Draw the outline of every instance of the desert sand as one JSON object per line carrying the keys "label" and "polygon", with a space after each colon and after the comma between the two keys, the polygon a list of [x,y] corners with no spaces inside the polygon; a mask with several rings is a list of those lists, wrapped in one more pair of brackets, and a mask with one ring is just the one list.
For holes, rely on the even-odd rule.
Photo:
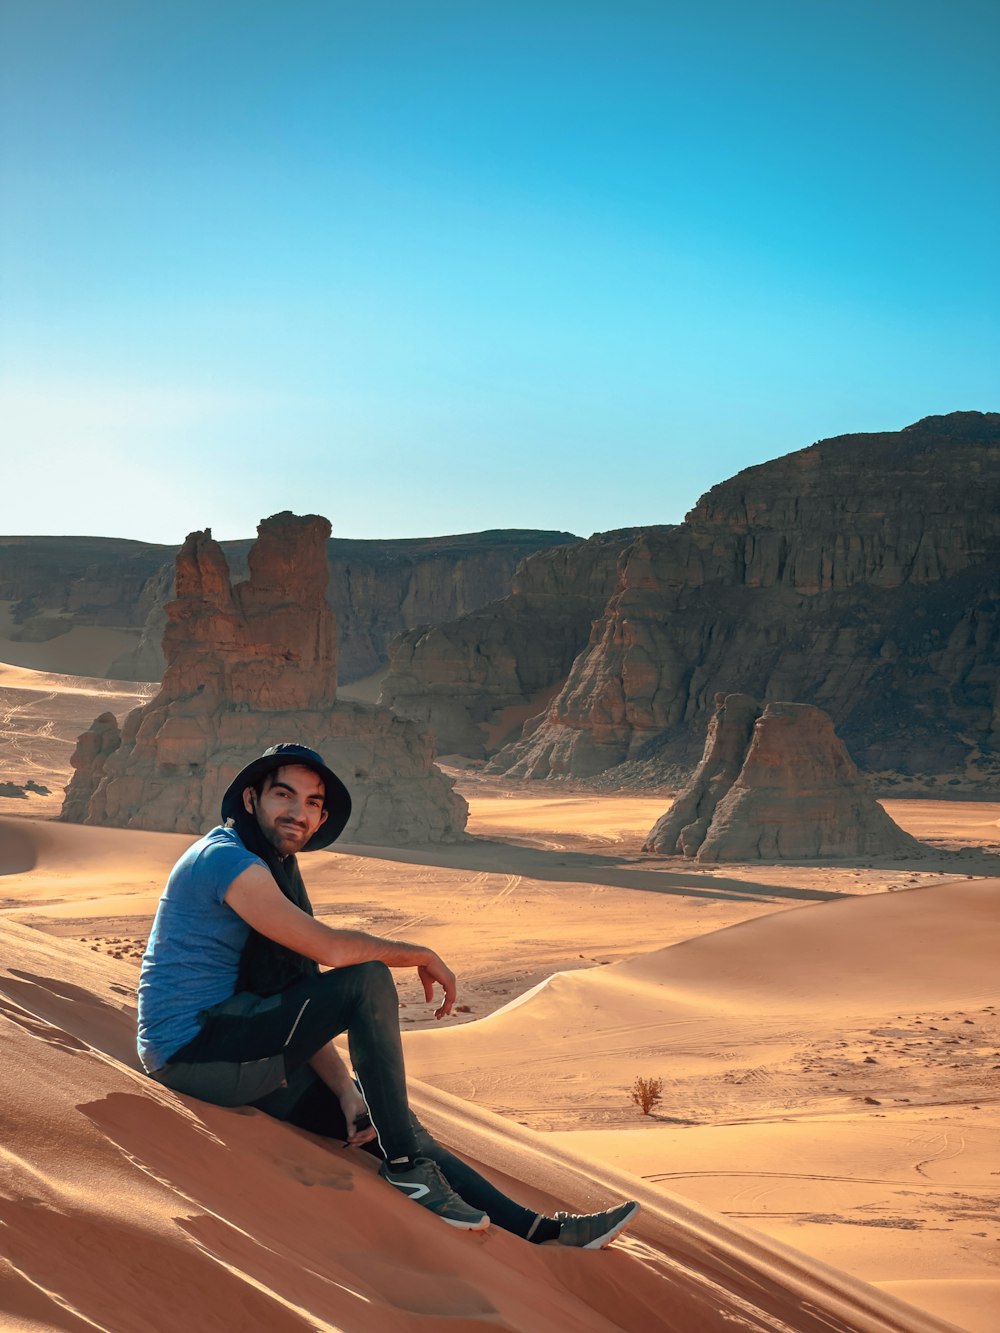
{"label": "desert sand", "polygon": [[95,677],[102,677],[116,659],[134,649],[140,637],[140,631],[135,629],[115,629],[105,626],[73,625],[67,629],[65,620],[52,616],[60,631],[51,638],[40,642],[19,640],[12,637],[18,628],[13,618],[13,603],[0,600],[0,663],[57,673],[87,673]]}
{"label": "desert sand", "polygon": [[[479,1238],[455,1233],[385,1190],[367,1157],[248,1113],[221,1110],[164,1091],[139,1074],[133,1051],[137,967],[162,881],[188,836],[61,825],[39,795],[0,804],[0,1011],[4,1027],[0,1296],[3,1327],[31,1329],[470,1329],[863,1330],[995,1329],[999,1299],[1000,1035],[995,979],[1000,933],[1000,805],[890,801],[892,818],[933,847],[927,860],[853,865],[699,867],[638,852],[667,798],[591,794],[574,786],[521,790],[463,773],[474,842],[427,853],[342,845],[303,864],[318,914],[336,923],[428,941],[460,972],[460,1014],[436,1025],[409,975],[398,973],[415,1106],[439,1135],[537,1206],[595,1207],[628,1193],[645,1204],[634,1230],[601,1255],[531,1247],[494,1229]],[[103,707],[124,713],[147,687],[4,670],[0,778],[61,788],[73,736]],[[663,1079],[663,1101],[645,1118],[627,1096],[636,1074]]]}
{"label": "desert sand", "polygon": [[[33,791],[20,798],[0,796],[0,812],[55,817],[62,807],[63,791],[71,772],[69,761],[79,734],[88,728],[96,715],[109,710],[122,719],[130,710],[156,693],[156,684],[116,681],[33,669],[0,661],[0,782],[9,781],[23,787],[28,780],[48,789],[46,794]],[[49,644],[21,645],[46,660]]]}

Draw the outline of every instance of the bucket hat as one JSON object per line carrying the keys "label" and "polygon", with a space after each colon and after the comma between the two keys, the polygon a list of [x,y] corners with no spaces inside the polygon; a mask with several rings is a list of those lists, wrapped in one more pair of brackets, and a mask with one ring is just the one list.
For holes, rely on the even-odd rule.
{"label": "bucket hat", "polygon": [[279,743],[270,747],[239,772],[223,796],[221,811],[223,822],[235,817],[243,807],[243,792],[248,786],[253,786],[269,774],[286,765],[303,765],[312,769],[322,778],[325,786],[324,808],[327,812],[327,818],[301,850],[308,852],[322,849],[337,839],[348,822],[352,807],[351,798],[345,786],[317,752],[305,746],[294,743]]}

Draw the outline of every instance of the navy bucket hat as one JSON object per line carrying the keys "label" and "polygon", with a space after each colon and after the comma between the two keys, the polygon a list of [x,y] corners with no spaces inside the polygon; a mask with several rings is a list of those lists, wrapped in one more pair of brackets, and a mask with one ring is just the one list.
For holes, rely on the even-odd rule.
{"label": "navy bucket hat", "polygon": [[270,747],[238,773],[223,797],[221,811],[223,822],[235,818],[243,807],[243,793],[246,788],[254,786],[269,774],[286,765],[303,765],[315,771],[323,780],[325,787],[324,807],[327,812],[327,818],[301,850],[308,852],[322,849],[337,839],[348,822],[352,807],[351,798],[345,786],[317,752],[305,746],[294,743],[280,743]]}

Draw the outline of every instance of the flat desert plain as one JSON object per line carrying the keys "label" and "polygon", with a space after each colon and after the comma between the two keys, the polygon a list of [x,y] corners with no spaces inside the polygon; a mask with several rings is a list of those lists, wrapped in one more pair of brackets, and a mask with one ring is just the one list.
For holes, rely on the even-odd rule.
{"label": "flat desert plain", "polygon": [[[894,819],[929,845],[924,860],[848,865],[695,865],[638,851],[669,796],[603,795],[556,785],[508,788],[470,773],[455,774],[471,804],[470,841],[454,847],[405,850],[339,845],[302,862],[318,915],[328,922],[431,943],[460,974],[459,1013],[436,1024],[410,974],[397,974],[414,1104],[433,1130],[531,1205],[590,1209],[630,1194],[644,1203],[639,1223],[602,1255],[527,1245],[494,1229],[482,1236],[458,1234],[385,1190],[370,1158],[247,1112],[221,1110],[163,1091],[139,1073],[133,1051],[137,967],[163,880],[189,836],[53,824],[75,734],[100,711],[127,712],[151,687],[0,667],[0,778],[50,789],[0,801],[0,1019],[3,1023],[0,1324],[21,1329],[487,1330],[896,1330],[996,1330],[1000,1295],[1000,1000],[995,991],[1000,942],[1000,804],[887,802]],[[644,1116],[628,1095],[636,1077],[661,1081],[661,1100]]]}

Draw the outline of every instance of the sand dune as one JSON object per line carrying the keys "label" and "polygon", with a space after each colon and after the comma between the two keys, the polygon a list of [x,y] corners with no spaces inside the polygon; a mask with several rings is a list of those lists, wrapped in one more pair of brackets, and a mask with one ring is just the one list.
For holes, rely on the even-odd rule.
{"label": "sand dune", "polygon": [[996,1207],[996,1119],[945,1106],[907,1110],[897,1106],[877,1120],[871,1107],[856,1113],[805,1116],[689,1128],[658,1123],[630,1130],[557,1132],[547,1136],[562,1150],[633,1173],[869,1281],[965,1328],[992,1333],[1000,1294],[993,1260],[1000,1235]]}
{"label": "sand dune", "polygon": [[101,712],[111,711],[121,720],[129,711],[157,691],[155,684],[103,680],[34,670],[0,662],[0,779],[23,785],[30,780],[48,789],[48,794],[32,792],[22,799],[0,796],[0,814],[31,815],[53,818],[62,807],[63,789],[71,776],[70,760],[77,738]]}
{"label": "sand dune", "polygon": [[[464,1029],[413,1033],[408,1042],[447,1056],[457,1039],[474,1038],[479,1065],[505,1093],[493,1113],[424,1084],[415,1099],[428,1122],[456,1147],[485,1164],[529,1200],[586,1209],[626,1191],[646,1201],[643,1227],[591,1270],[568,1267],[582,1255],[508,1256],[520,1243],[498,1235],[473,1266],[450,1232],[443,1243],[413,1233],[379,1194],[368,1163],[258,1117],[209,1108],[166,1094],[136,1073],[132,1046],[135,963],[129,942],[142,939],[162,879],[187,837],[3,819],[0,823],[0,1014],[9,1037],[0,1103],[8,1124],[5,1200],[8,1271],[4,1307],[45,1327],[74,1328],[66,1306],[108,1328],[164,1328],[158,1309],[171,1287],[164,1274],[183,1273],[191,1304],[177,1313],[195,1328],[225,1327],[230,1308],[245,1310],[245,1327],[417,1328],[448,1317],[450,1327],[700,1329],[915,1329],[940,1327],[857,1284],[739,1228],[740,1212],[724,1190],[707,1202],[736,1216],[736,1227],[663,1192],[663,1182],[683,1192],[695,1176],[665,1169],[648,1130],[645,1153],[614,1159],[615,1130],[578,1139],[531,1133],[517,1119],[539,1124],[568,1107],[586,1123],[602,1123],[617,1041],[634,1042],[635,1013],[619,1014],[617,1038],[599,1010],[615,1009],[621,989],[661,987],[668,960],[777,923],[808,921],[811,914],[896,904],[928,894],[859,898],[778,914],[698,938],[706,906],[689,907],[687,943],[610,968],[576,960],[586,970],[560,975],[535,998]],[[510,884],[509,877],[395,863],[370,856],[321,854],[311,875],[320,908],[372,927],[398,921],[404,906],[429,938],[465,939],[481,1003],[496,1006],[519,982],[490,972],[491,953],[528,946],[558,965],[583,930],[636,956],[667,907],[681,930],[683,900],[590,885]],[[597,997],[586,1018],[592,1039],[566,1060],[567,1035],[551,1011],[497,1057],[496,1040],[571,982]],[[704,998],[688,1008],[701,1022],[702,1060],[732,1047],[730,1032]],[[142,1325],[125,1318],[138,1299],[133,1278],[120,1273],[122,1253],[135,1254],[145,1292]],[[349,1192],[363,1197],[371,1231],[340,1211]],[[611,1122],[631,1116],[617,1089]],[[314,1238],[352,1238],[332,1254]],[[643,1023],[657,1021],[657,1007],[643,994]],[[831,1206],[817,1181],[811,1212]],[[678,973],[675,986],[691,1002],[691,977]],[[793,976],[788,992],[798,1005],[804,984]],[[730,996],[717,1005],[725,1019],[738,1009]],[[411,993],[404,1020],[425,1009]],[[972,1291],[984,1271],[982,1263],[965,1278]],[[524,1303],[510,1303],[511,1272]],[[706,1155],[726,1172],[725,1152]],[[944,1179],[942,1200],[961,1192]],[[722,900],[710,911],[743,911]],[[486,1083],[464,1091],[481,1100]],[[450,1076],[429,1070],[447,1090]]]}
{"label": "sand dune", "polygon": [[[948,1042],[963,1040],[962,1027],[971,1026],[987,1046],[995,1036],[991,1009],[1000,945],[999,881],[965,881],[898,894],[845,899],[772,914],[606,968],[558,975],[538,991],[465,1030],[410,1036],[414,1068],[460,1094],[490,1104],[483,1091],[515,1058],[521,1072],[531,1065],[530,1082],[552,1118],[577,1115],[577,1084],[585,1084],[590,1102],[610,1100],[652,1061],[671,1061],[672,1100],[677,1113],[689,1117],[704,1109],[709,1075],[732,1086],[742,1070],[751,1071],[763,1060],[771,1066],[801,1050],[806,1061],[819,1059],[815,1034],[881,1021],[924,1027],[920,1012],[959,1006],[960,1017]],[[823,1083],[823,1109],[842,1108],[844,1093],[839,1080],[833,1093]],[[677,1056],[688,1062],[692,1087],[681,1102]],[[788,1095],[797,1104],[813,1099],[797,1085]],[[735,1104],[745,1105],[749,1093],[739,1092]],[[767,1104],[780,1106],[769,1086]]]}
{"label": "sand dune", "polygon": [[[889,895],[848,898],[770,915],[602,969],[564,974],[471,1028],[406,1036],[409,1066],[427,1081],[544,1130],[551,1143],[665,1186],[899,1292],[984,1333],[994,1328],[1000,1300],[997,1131],[1000,1127],[1000,1012],[996,998],[996,960],[1000,955],[1000,879],[950,883]],[[636,1075],[663,1079],[663,1101],[648,1121],[627,1110],[627,1091]]]}
{"label": "sand dune", "polygon": [[[10,637],[17,630],[12,615],[13,603],[0,601],[0,661],[40,672],[63,672],[103,677],[117,658],[134,649],[142,632],[137,629],[116,629],[104,626],[73,625],[52,638],[41,641],[22,641]],[[61,630],[66,620],[55,612],[52,619]]]}
{"label": "sand dune", "polygon": [[[430,942],[459,969],[461,1011],[447,1027],[434,1023],[411,976],[398,974],[420,1113],[450,1143],[483,1163],[528,1201],[585,1208],[632,1191],[645,1202],[642,1226],[604,1256],[534,1250],[505,1236],[457,1237],[385,1191],[366,1160],[255,1116],[218,1110],[166,1094],[135,1071],[133,1048],[136,969],[164,877],[189,837],[48,823],[39,797],[4,803],[0,820],[0,1017],[4,1031],[0,1294],[3,1326],[30,1329],[353,1329],[722,1329],[927,1331],[952,1324],[981,1333],[995,1328],[999,1034],[992,990],[997,944],[998,804],[889,802],[894,819],[938,849],[918,864],[699,867],[638,854],[641,840],[667,800],[547,788],[512,791],[473,773],[462,775],[475,841],[435,852],[343,847],[308,859],[307,878],[319,915],[339,924]],[[0,776],[48,775],[57,809],[73,737],[103,708],[125,713],[147,688],[0,667]],[[646,1120],[626,1098],[636,1073],[664,1078],[664,1103]]]}
{"label": "sand dune", "polygon": [[[869,1289],[682,1205],[653,1207],[632,1239],[601,1255],[532,1247],[494,1230],[481,1237],[455,1233],[386,1189],[368,1160],[252,1113],[224,1111],[164,1092],[135,1071],[131,1050],[133,1015],[122,964],[83,955],[75,947],[8,921],[0,924],[4,962],[0,986],[6,1057],[3,1068],[4,1149],[2,1302],[12,1326],[75,1330],[95,1326],[115,1330],[348,1329],[360,1333],[444,1327],[451,1329],[680,1330],[935,1330],[944,1326]],[[511,1174],[536,1180],[520,1192],[544,1202],[547,1180],[532,1169],[540,1161],[577,1196],[606,1186],[599,1174],[551,1154],[544,1160],[527,1139],[428,1092],[424,1106],[418,1089],[416,1101],[436,1129],[456,1119],[462,1127],[461,1151],[477,1145],[480,1161],[500,1156]]]}

